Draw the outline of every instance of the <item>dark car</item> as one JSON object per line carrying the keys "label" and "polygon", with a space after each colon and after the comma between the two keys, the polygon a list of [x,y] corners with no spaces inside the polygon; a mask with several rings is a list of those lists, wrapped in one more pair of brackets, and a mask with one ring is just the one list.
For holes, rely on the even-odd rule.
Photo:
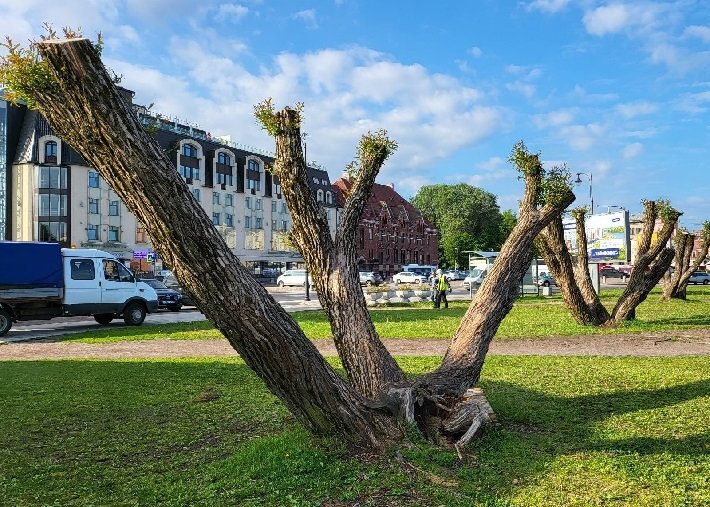
{"label": "dark car", "polygon": [[628,274],[615,268],[611,266],[602,266],[599,270],[599,274],[601,277],[614,278],[625,278],[629,276]]}
{"label": "dark car", "polygon": [[179,284],[177,280],[174,275],[165,278],[164,283],[168,288],[173,290],[177,292],[182,295],[182,302],[183,306],[196,306],[193,299]]}
{"label": "dark car", "polygon": [[156,291],[158,298],[158,309],[165,308],[175,312],[180,311],[184,303],[182,294],[173,289],[169,288],[162,282],[156,279],[143,279],[141,281],[151,286]]}

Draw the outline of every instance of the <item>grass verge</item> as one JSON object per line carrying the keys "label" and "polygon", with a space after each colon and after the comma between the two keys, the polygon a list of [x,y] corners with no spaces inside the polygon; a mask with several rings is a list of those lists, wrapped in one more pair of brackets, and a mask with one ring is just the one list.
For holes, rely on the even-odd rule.
{"label": "grass verge", "polygon": [[[637,310],[637,320],[625,324],[617,328],[600,329],[576,324],[560,298],[547,298],[527,297],[519,300],[499,328],[495,339],[535,338],[597,334],[611,334],[701,328],[710,328],[710,289],[690,288],[687,301],[659,302],[660,293],[656,290]],[[370,311],[376,329],[382,338],[434,338],[449,339],[455,332],[468,306],[468,302],[452,302],[449,309],[433,310],[429,305],[410,308],[381,308]],[[64,336],[60,339],[93,343],[133,340],[172,339],[177,340],[221,338],[221,336],[208,321],[102,329]],[[332,337],[329,323],[323,311],[305,311],[291,314],[310,339],[323,339]],[[605,291],[604,302],[611,308],[619,294],[607,296]]]}
{"label": "grass verge", "polygon": [[[710,460],[706,420],[710,420],[710,379],[705,358],[625,359],[530,357],[490,357],[481,380],[500,421],[471,446],[463,463],[454,453],[433,448],[417,439],[380,459],[353,459],[338,442],[315,439],[306,433],[239,359],[201,360],[8,362],[0,364],[0,412],[4,416],[0,439],[0,497],[6,505],[313,505],[469,506],[474,505],[707,505],[710,501]],[[438,363],[436,358],[402,358],[403,367],[412,374],[428,370]],[[402,459],[391,459],[397,450]]]}

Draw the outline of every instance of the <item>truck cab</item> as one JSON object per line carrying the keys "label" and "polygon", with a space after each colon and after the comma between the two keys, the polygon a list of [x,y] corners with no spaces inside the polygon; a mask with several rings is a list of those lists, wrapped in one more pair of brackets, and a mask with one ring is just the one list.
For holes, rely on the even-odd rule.
{"label": "truck cab", "polygon": [[154,289],[145,283],[138,281],[130,271],[110,253],[94,249],[60,249],[58,245],[45,243],[0,242],[0,258],[3,268],[0,272],[0,337],[10,330],[13,322],[24,320],[47,319],[62,316],[93,316],[98,323],[106,325],[116,318],[121,316],[127,325],[140,325],[148,313],[158,311],[158,298]]}

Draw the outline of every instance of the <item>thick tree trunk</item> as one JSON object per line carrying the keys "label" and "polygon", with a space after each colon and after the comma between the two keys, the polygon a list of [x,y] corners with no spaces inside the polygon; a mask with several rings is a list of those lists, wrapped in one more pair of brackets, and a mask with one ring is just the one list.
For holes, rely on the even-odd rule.
{"label": "thick tree trunk", "polygon": [[693,272],[697,271],[707,252],[710,241],[710,224],[706,224],[703,231],[703,238],[701,242],[700,252],[696,258],[692,260],[692,254],[696,236],[685,232],[679,233],[676,238],[675,270],[673,274],[667,277],[661,300],[676,299],[686,300],[686,291],[689,279]]}
{"label": "thick tree trunk", "polygon": [[[561,215],[548,225],[541,233],[537,241],[538,248],[542,253],[551,272],[562,294],[564,301],[577,324],[598,326],[608,321],[609,315],[606,309],[601,303],[592,285],[587,268],[587,254],[578,258],[575,265],[572,261],[571,256],[565,243]],[[584,224],[582,223],[583,244],[579,246],[579,253],[586,247],[586,235],[584,231]]]}
{"label": "thick tree trunk", "polygon": [[[437,393],[460,395],[477,382],[490,344],[500,324],[511,309],[519,293],[520,282],[529,266],[533,242],[538,234],[570,204],[574,201],[574,195],[570,190],[555,203],[548,203],[541,210],[536,206],[541,182],[540,176],[542,168],[537,171],[526,174],[525,194],[521,203],[518,222],[509,236],[459,326],[440,367],[417,384]],[[536,155],[528,155],[534,164],[540,164]]]}
{"label": "thick tree trunk", "polygon": [[128,208],[145,225],[157,251],[173,268],[182,285],[194,296],[199,306],[245,361],[303,424],[317,434],[339,434],[379,447],[388,439],[401,437],[401,429],[395,419],[382,411],[375,410],[329,366],[289,315],[242,266],[226,245],[160,146],[148,135],[117,91],[92,44],[85,39],[43,41],[38,48],[56,78],[59,87],[46,90],[35,90],[39,109],[56,131],[94,167],[118,194]]}
{"label": "thick tree trunk", "polygon": [[347,203],[336,241],[331,237],[323,207],[316,200],[309,186],[301,144],[300,121],[297,111],[287,108],[276,114],[278,126],[276,138],[276,161],[273,170],[279,179],[293,219],[292,237],[309,267],[320,301],[328,316],[336,347],[351,382],[362,395],[373,398],[389,383],[401,382],[404,378],[403,372],[379,339],[368,312],[357,269],[355,242],[356,227],[363,208],[370,194],[375,177],[386,158],[386,152],[372,158],[361,156],[361,176]]}

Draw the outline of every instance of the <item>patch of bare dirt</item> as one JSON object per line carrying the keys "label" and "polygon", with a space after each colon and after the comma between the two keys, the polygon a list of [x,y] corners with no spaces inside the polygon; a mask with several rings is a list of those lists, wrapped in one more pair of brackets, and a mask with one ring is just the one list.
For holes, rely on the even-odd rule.
{"label": "patch of bare dirt", "polygon": [[[685,330],[612,335],[594,335],[523,339],[494,340],[490,348],[490,354],[499,355],[615,356],[663,357],[697,355],[710,356],[710,329]],[[0,360],[31,360],[80,358],[99,359],[203,357],[235,356],[236,352],[231,348],[226,340],[167,340],[131,341],[97,344],[78,343],[69,341],[55,342],[44,340],[5,344],[0,347]],[[384,343],[394,356],[419,356],[444,355],[449,344],[448,340],[432,339],[386,339]],[[324,355],[337,355],[332,340],[316,340],[315,344]]]}

